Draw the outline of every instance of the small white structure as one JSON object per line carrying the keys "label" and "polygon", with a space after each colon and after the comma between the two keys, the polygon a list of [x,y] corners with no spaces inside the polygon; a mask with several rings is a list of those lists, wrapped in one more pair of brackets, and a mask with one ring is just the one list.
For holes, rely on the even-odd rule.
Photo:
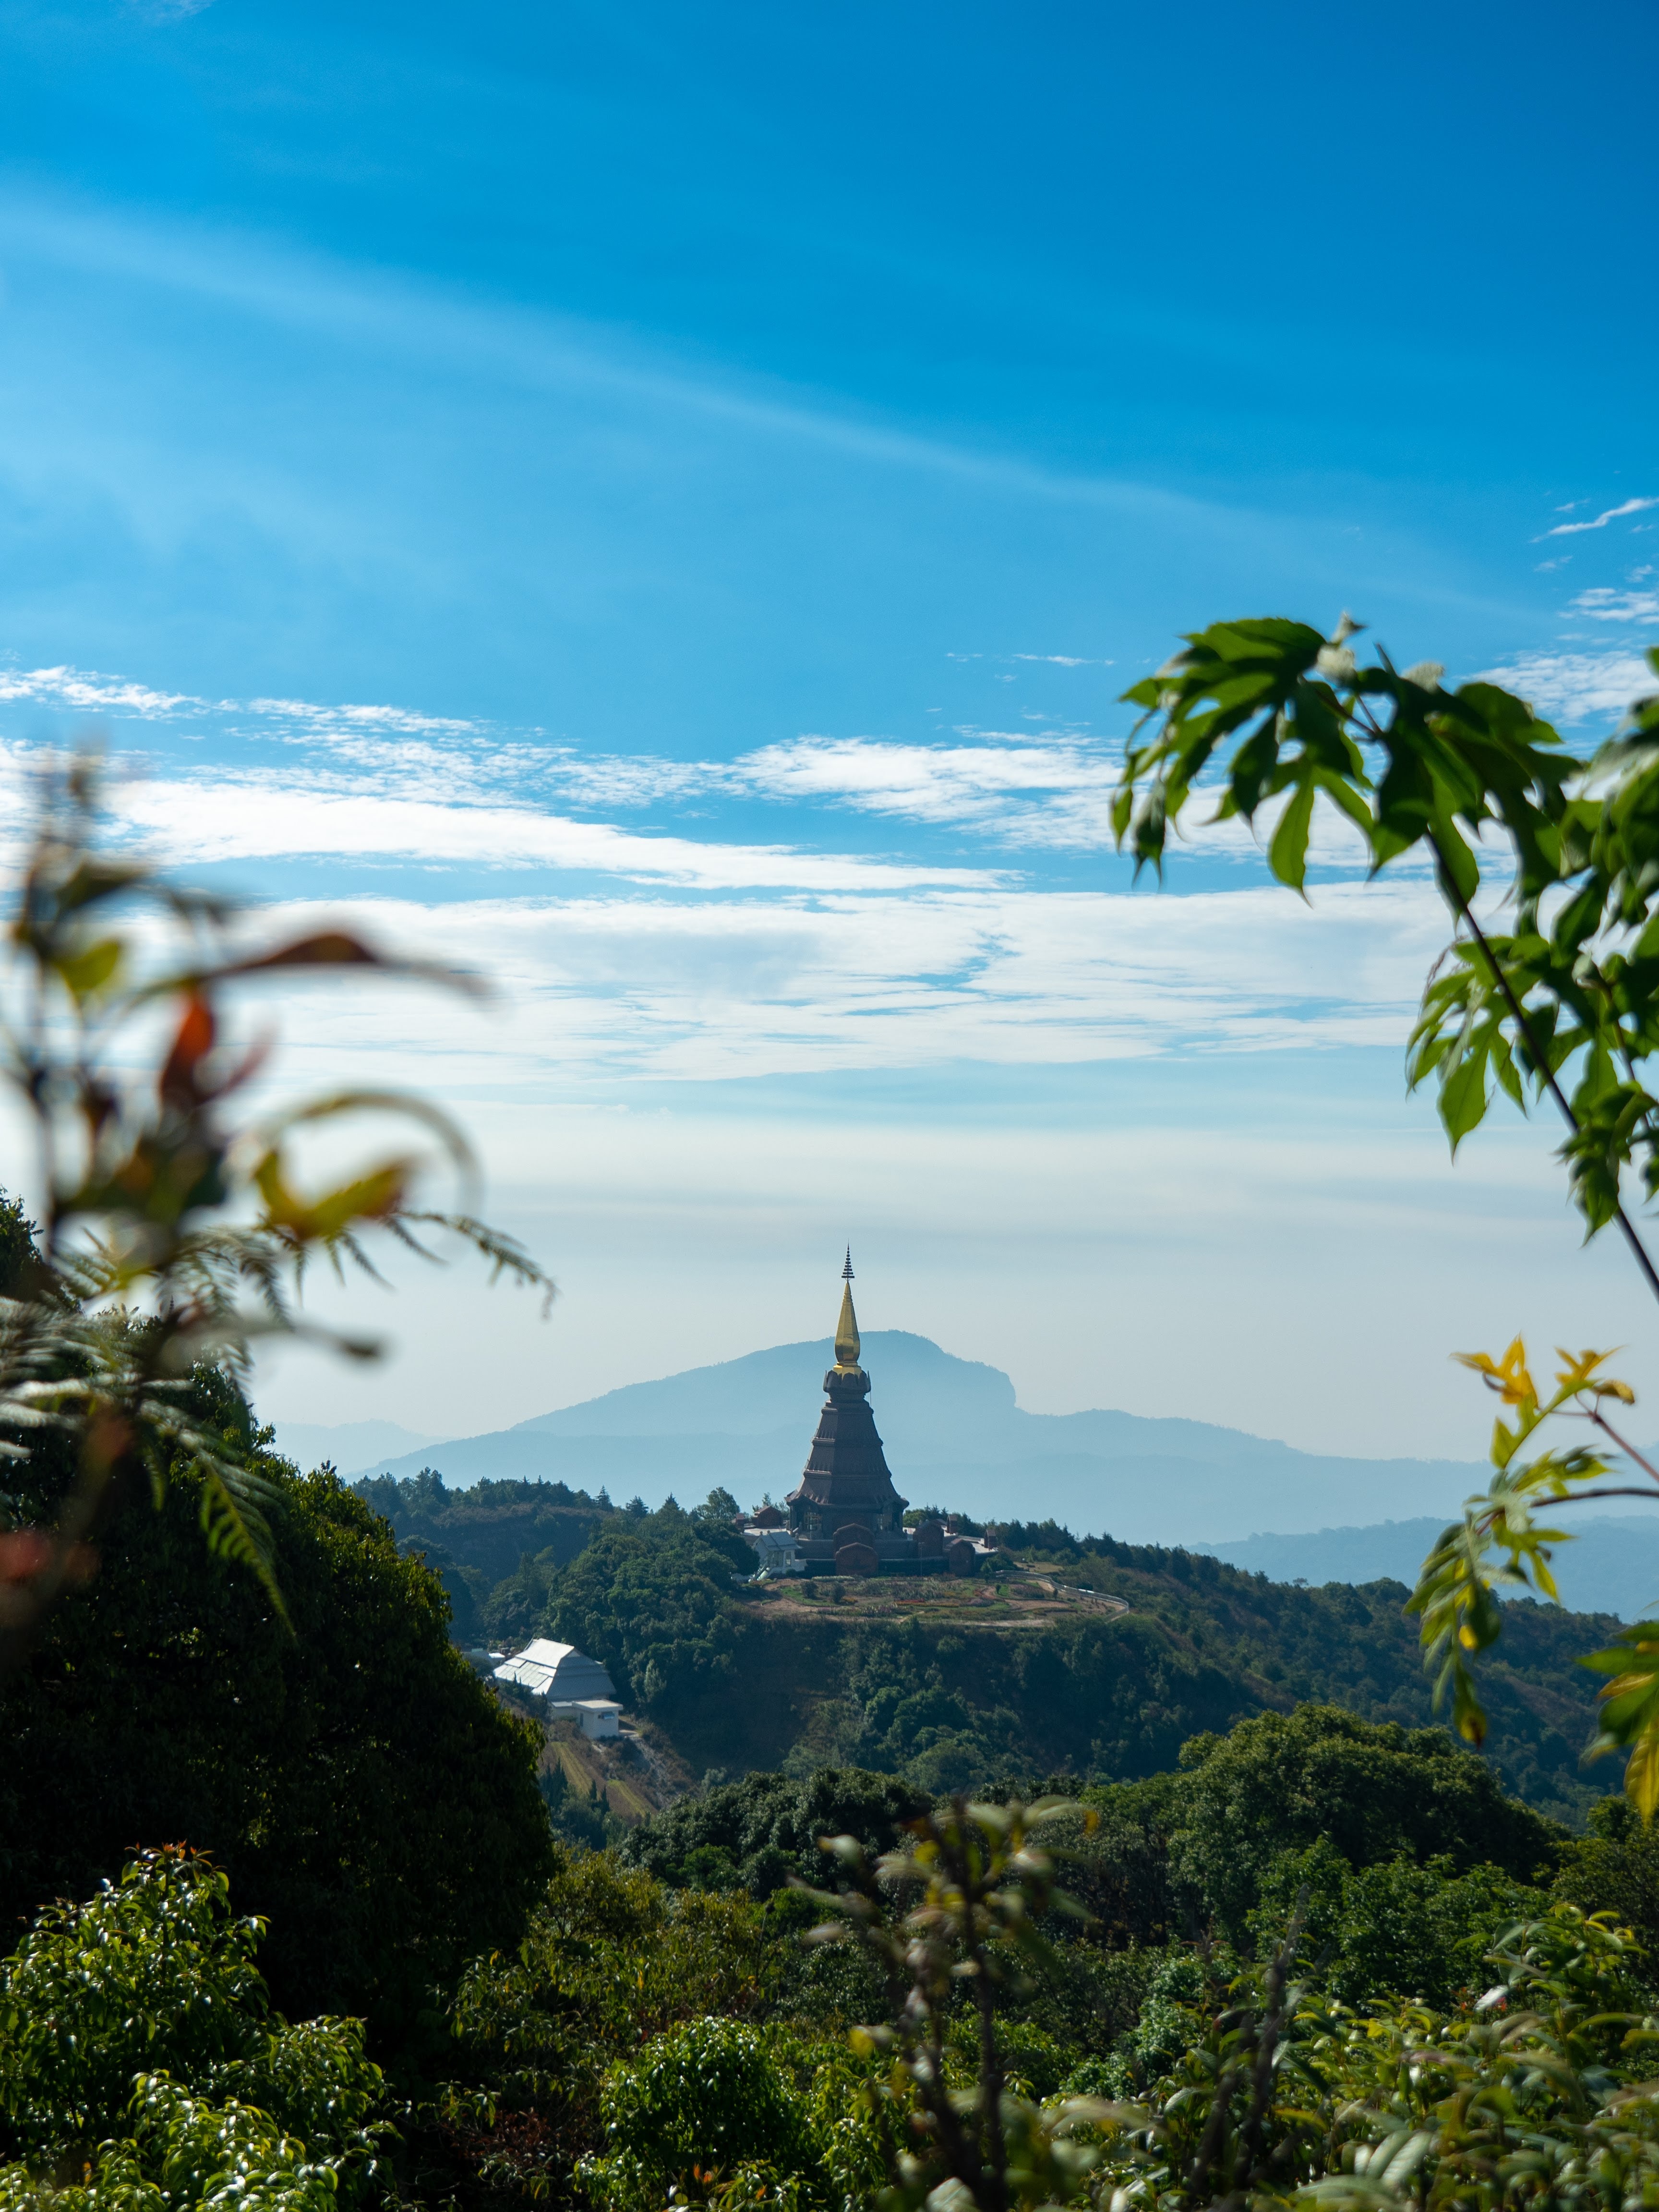
{"label": "small white structure", "polygon": [[771,1577],[804,1571],[795,1534],[787,1528],[749,1526],[741,1531],[757,1557],[757,1571]]}
{"label": "small white structure", "polygon": [[[588,1735],[617,1735],[620,1708],[611,1678],[602,1664],[567,1644],[538,1638],[492,1671],[495,1680],[514,1686],[546,1703],[548,1712],[578,1718]],[[599,1720],[599,1707],[612,1717],[606,1726]],[[589,1708],[595,1708],[590,1725]]]}
{"label": "small white structure", "polygon": [[574,1711],[585,1735],[594,1740],[619,1737],[621,1707],[616,1701],[598,1698],[579,1700]]}

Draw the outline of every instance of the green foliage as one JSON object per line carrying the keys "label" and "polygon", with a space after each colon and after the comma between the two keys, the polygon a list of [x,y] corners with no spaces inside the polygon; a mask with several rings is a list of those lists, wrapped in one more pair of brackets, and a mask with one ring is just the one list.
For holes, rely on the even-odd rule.
{"label": "green foliage", "polygon": [[[1357,629],[1346,617],[1333,637],[1280,618],[1224,623],[1188,636],[1185,651],[1125,696],[1159,721],[1152,735],[1127,747],[1114,825],[1140,865],[1161,866],[1170,830],[1200,788],[1219,797],[1215,819],[1255,815],[1281,799],[1267,854],[1280,881],[1303,890],[1316,801],[1364,840],[1374,870],[1426,848],[1458,927],[1458,939],[1431,972],[1407,1059],[1410,1080],[1438,1079],[1440,1115],[1454,1147],[1481,1121],[1498,1088],[1521,1106],[1548,1091],[1569,1124],[1564,1152],[1574,1197],[1591,1235],[1621,1215],[1621,1179],[1634,1167],[1648,1196],[1659,1188],[1659,1106],[1643,1071],[1659,1039],[1659,692],[1636,702],[1624,734],[1589,763],[1565,751],[1555,731],[1511,694],[1479,680],[1448,692],[1433,663],[1399,673],[1384,655],[1362,665],[1349,642]],[[1482,930],[1471,906],[1499,838],[1509,852],[1513,927],[1506,935]]]}
{"label": "green foliage", "polygon": [[913,1844],[873,1862],[851,1836],[825,1845],[840,1866],[845,1888],[817,1899],[835,1916],[813,1934],[818,1940],[860,1944],[881,1964],[893,1996],[887,2024],[866,2027],[854,2041],[890,2062],[884,2077],[872,2081],[871,2099],[896,2145],[903,2125],[910,2142],[893,2155],[894,2181],[884,2201],[893,2207],[969,2203],[989,2212],[1064,2202],[1081,2194],[1100,2154],[1089,2132],[1112,2118],[1114,2108],[1088,2098],[1042,2106],[1029,2094],[1020,2071],[1045,2066],[1052,2079],[1066,2070],[1042,2034],[1012,2038],[998,2014],[1028,1991],[1053,1956],[1042,1924],[1054,1916],[1082,1912],[1055,1884],[1054,1861],[1042,1843],[1052,1824],[1073,1810],[1063,1802],[970,1806],[960,1798],[912,1824]]}
{"label": "green foliage", "polygon": [[[321,2018],[292,2027],[274,2012],[254,1959],[260,1923],[233,1917],[225,1876],[198,1854],[173,1848],[145,1854],[86,1904],[50,1908],[0,1968],[0,2126],[12,2165],[0,2169],[0,2206],[61,2201],[131,2208],[250,2202],[307,2212],[359,2195],[380,2170],[381,2074],[364,2056],[360,2021]],[[40,2178],[66,2163],[88,2170],[83,2185],[57,2191]]]}
{"label": "green foliage", "polygon": [[537,1555],[521,1557],[516,1571],[496,1582],[478,1608],[482,1631],[492,1639],[512,1649],[530,1641],[538,1633],[558,1571],[558,1554],[551,1546]]}
{"label": "green foliage", "polygon": [[748,1623],[730,1598],[733,1567],[747,1571],[753,1558],[739,1535],[717,1535],[708,1524],[696,1525],[672,1503],[641,1520],[619,1519],[605,1525],[553,1583],[544,1626],[546,1635],[576,1645],[604,1663],[624,1700],[664,1719],[668,1723],[711,1694],[729,1696]]}
{"label": "green foliage", "polygon": [[1353,1866],[1328,1838],[1323,1838],[1304,1851],[1287,1853],[1269,1869],[1259,1889],[1260,1902],[1246,1917],[1253,1938],[1264,1951],[1298,1909],[1303,1916],[1302,1952],[1310,1974],[1328,1994],[1352,2006],[1389,1996],[1413,1997],[1439,2007],[1476,1997],[1486,1985],[1483,1961],[1504,1929],[1547,1908],[1547,1894],[1488,1863],[1459,1873],[1449,1853],[1419,1863],[1405,1855]]}
{"label": "green foliage", "polygon": [[[572,1786],[562,1764],[556,1762],[543,1767],[537,1779],[555,1836],[566,1844],[579,1850],[599,1850],[619,1843],[627,1832],[611,1812],[597,1780],[590,1782],[585,1796]],[[721,1885],[711,1881],[698,1887],[716,1887]]]}
{"label": "green foliage", "polygon": [[607,1854],[570,1855],[559,1851],[556,1874],[516,1950],[478,1957],[462,1974],[451,2007],[456,2069],[455,2113],[495,2121],[501,2109],[534,2118],[528,2158],[507,2157],[521,2185],[534,2187],[595,2147],[601,2080],[612,2061],[636,2054],[642,2044],[708,2012],[738,2021],[764,2013],[779,1974],[779,1957],[764,1912],[744,1899],[668,1890],[642,1870],[622,1868]]}
{"label": "green foliage", "polygon": [[247,2053],[265,2023],[270,2002],[253,1956],[263,1930],[258,1920],[232,1918],[226,1877],[202,1857],[180,1850],[161,1850],[141,1856],[86,1904],[47,1907],[13,1954],[0,1964],[0,2112],[14,2140],[33,2144],[95,2137],[115,2127],[138,2073],[166,2069],[194,2079]]}
{"label": "green foliage", "polygon": [[770,1895],[793,1874],[803,1879],[821,1877],[820,1837],[850,1832],[877,1855],[896,1845],[902,1824],[927,1809],[927,1801],[913,1789],[889,1777],[845,1770],[823,1770],[802,1782],[780,1774],[754,1774],[690,1798],[630,1831],[618,1854],[625,1863],[646,1867],[665,1882],[716,1887],[697,1878],[710,1868],[703,1854],[720,1853],[732,1876],[756,1896]]}
{"label": "green foliage", "polygon": [[1608,1914],[1616,1924],[1630,1927],[1650,1956],[1659,1960],[1659,1829],[1644,1820],[1627,1798],[1608,1798],[1591,1809],[1588,1833],[1565,1846],[1554,1887],[1558,1896],[1588,1912]]}
{"label": "green foliage", "polygon": [[529,1558],[544,1565],[538,1613],[554,1572],[576,1555],[612,1510],[610,1504],[556,1481],[481,1480],[469,1489],[450,1489],[434,1470],[426,1469],[404,1483],[387,1476],[365,1477],[353,1486],[357,1494],[391,1523],[401,1544],[447,1553],[464,1573],[471,1570],[483,1577],[485,1595]]}
{"label": "green foliage", "polygon": [[230,2099],[217,2102],[194,2096],[163,2075],[141,2076],[135,2084],[125,2136],[103,2142],[84,2164],[82,2182],[58,2187],[21,2163],[0,2168],[0,2212],[181,2212],[185,2206],[206,2212],[337,2212],[340,2174],[332,2162],[312,2160],[305,2143],[285,2135],[267,2113]]}
{"label": "green foliage", "polygon": [[784,2063],[777,2037],[739,2021],[704,2016],[653,2039],[637,2058],[616,2064],[604,2080],[599,2106],[605,2150],[581,2166],[582,2177],[596,2203],[622,2212],[656,2212],[676,2185],[691,2185],[702,2194],[714,2179],[741,2181],[747,2195],[777,2195],[781,2181],[801,2176],[817,2164],[808,2106]]}
{"label": "green foliage", "polygon": [[[366,2013],[380,2048],[405,2048],[441,1987],[478,1948],[515,1941],[550,1859],[547,1820],[533,1778],[540,1734],[509,1717],[449,1641],[442,1587],[420,1561],[400,1557],[389,1529],[327,1472],[300,1479],[258,1443],[252,1453],[270,1490],[273,1553],[289,1601],[291,1631],[245,1572],[201,1559],[196,1477],[177,1469],[161,1512],[125,1515],[106,1540],[101,1571],[77,1602],[52,1614],[26,1668],[0,1692],[0,1918],[27,1917],[52,1896],[83,1894],[118,1873],[135,1838],[187,1836],[223,1866],[243,1909],[270,1922],[264,1965],[284,2010]],[[192,1383],[198,1419],[214,1421],[226,1450],[239,1449],[247,1408],[224,1376],[202,1370]]]}
{"label": "green foliage", "polygon": [[1101,2190],[1123,2191],[1125,2202],[1185,2212],[1223,2200],[1355,2209],[1556,2206],[1620,2212],[1650,2201],[1659,2185],[1659,2090],[1648,2076],[1656,2027],[1628,1938],[1565,1905],[1505,1929],[1486,1961],[1493,1986],[1456,2010],[1376,2003],[1355,2012],[1295,1978],[1292,1950],[1193,1993],[1183,2045],[1135,2106],[1110,2122]]}
{"label": "green foliage", "polygon": [[1458,1749],[1443,1731],[1370,1725],[1333,1706],[1302,1706],[1291,1715],[1264,1714],[1241,1723],[1226,1739],[1201,1736],[1184,1746],[1181,1759],[1188,1777],[1170,1847],[1174,1880],[1196,1896],[1227,1933],[1240,1939],[1269,1870],[1284,1852],[1304,1850],[1325,1837],[1350,1868],[1361,1869],[1406,1856],[1418,1864],[1443,1855],[1459,1872],[1488,1863],[1523,1882],[1553,1867],[1565,1834],[1556,1824],[1503,1795],[1489,1767]]}

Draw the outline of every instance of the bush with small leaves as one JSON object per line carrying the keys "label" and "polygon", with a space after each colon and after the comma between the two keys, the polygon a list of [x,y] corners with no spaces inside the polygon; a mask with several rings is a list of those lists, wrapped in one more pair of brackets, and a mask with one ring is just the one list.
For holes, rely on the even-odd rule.
{"label": "bush with small leaves", "polygon": [[[0,2129],[9,2164],[0,2168],[0,2212],[37,2204],[139,2212],[232,2203],[278,2212],[325,2212],[364,2193],[380,2170],[382,2076],[364,2055],[361,2021],[324,2018],[292,2027],[274,2012],[254,1959],[261,1923],[233,1917],[225,1877],[201,1856],[177,1847],[144,1854],[86,1905],[52,1907],[0,1967]],[[73,2188],[56,2189],[48,2177],[78,2169],[85,2179]]]}
{"label": "bush with small leaves", "polygon": [[771,2196],[805,2193],[805,2178],[818,2166],[808,2106],[785,2063],[777,2035],[742,2021],[705,2016],[656,2039],[633,2061],[620,2063],[607,2075],[601,2094],[605,2150],[580,2167],[584,2181],[597,2203],[617,2212],[656,2212],[669,2191],[706,2193],[712,2184],[742,2175]]}

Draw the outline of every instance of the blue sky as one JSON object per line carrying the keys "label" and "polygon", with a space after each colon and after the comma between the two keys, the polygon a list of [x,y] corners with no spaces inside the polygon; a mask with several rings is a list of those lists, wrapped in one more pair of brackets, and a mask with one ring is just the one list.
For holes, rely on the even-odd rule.
{"label": "blue sky", "polygon": [[1367,890],[1333,845],[1310,914],[1268,886],[1247,842],[1210,841],[1133,893],[1104,827],[1126,684],[1164,658],[1177,631],[1226,612],[1359,613],[1401,658],[1503,671],[1584,738],[1612,725],[1659,618],[1659,456],[1653,452],[1652,9],[968,7],[368,6],[84,0],[0,6],[0,726],[9,758],[91,725],[137,770],[134,814],[206,872],[287,903],[340,907],[501,978],[493,1014],[390,1001],[289,1013],[290,1073],[422,1079],[466,1110],[490,1161],[495,1205],[559,1273],[566,1295],[547,1328],[457,1274],[404,1283],[384,1317],[401,1351],[367,1380],[294,1359],[267,1376],[264,1403],[295,1419],[389,1415],[435,1433],[495,1425],[629,1379],[823,1328],[841,1242],[859,1244],[868,1316],[1008,1366],[1030,1405],[1194,1412],[1326,1449],[1476,1451],[1485,1416],[1443,1355],[1513,1330],[1625,1342],[1645,1381],[1654,1332],[1615,1254],[1580,1255],[1542,1129],[1494,1128],[1450,1169],[1425,1101],[1403,1102],[1399,1048],[1442,927],[1425,884]]}

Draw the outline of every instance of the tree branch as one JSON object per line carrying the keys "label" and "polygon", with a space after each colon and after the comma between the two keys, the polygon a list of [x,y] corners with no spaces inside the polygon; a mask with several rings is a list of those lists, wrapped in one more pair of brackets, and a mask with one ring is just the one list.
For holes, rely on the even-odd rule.
{"label": "tree branch", "polygon": [[[1540,1079],[1570,1129],[1577,1135],[1582,1124],[1560,1086],[1547,1055],[1539,1046],[1522,1003],[1453,876],[1442,848],[1431,828],[1425,833],[1437,860],[1443,893],[1467,926],[1506,1003]],[[1656,1299],[1659,1301],[1659,1272],[1620,1201],[1615,1206],[1615,1219]]]}

